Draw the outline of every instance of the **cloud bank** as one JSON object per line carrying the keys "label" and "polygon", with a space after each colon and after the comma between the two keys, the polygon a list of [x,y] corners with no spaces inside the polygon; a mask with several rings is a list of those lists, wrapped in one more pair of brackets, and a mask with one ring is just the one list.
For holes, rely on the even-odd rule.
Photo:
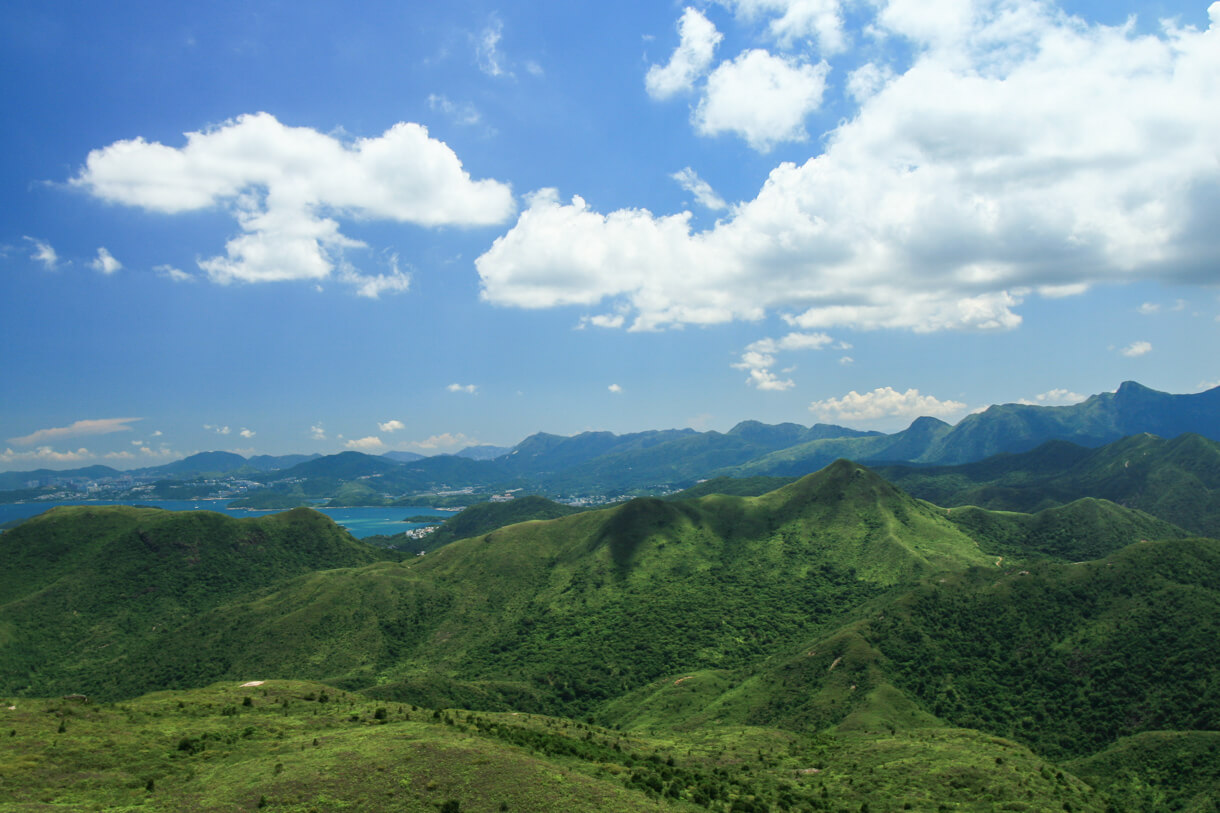
{"label": "cloud bank", "polygon": [[219,283],[327,279],[338,269],[338,278],[366,297],[408,288],[409,278],[392,258],[386,273],[366,276],[345,259],[345,251],[367,247],[340,232],[339,218],[388,220],[424,226],[476,226],[502,223],[516,208],[509,186],[494,180],[473,180],[453,151],[419,124],[398,123],[377,138],[362,138],[347,142],[309,128],[286,126],[267,113],[242,115],[216,127],[186,134],[186,144],[179,148],[135,138],[92,151],[72,184],[103,200],[170,215],[222,206],[234,216],[242,232],[227,243],[224,254],[198,261],[200,269]]}
{"label": "cloud bank", "polygon": [[948,400],[941,400],[929,395],[921,395],[918,389],[909,389],[904,392],[899,392],[887,386],[862,394],[853,390],[841,398],[832,398],[811,402],[809,410],[821,420],[846,421],[871,421],[892,417],[912,418],[930,416],[945,418],[962,413],[967,408],[964,403]]}
{"label": "cloud bank", "polygon": [[[758,319],[775,312],[798,329],[1005,330],[1020,325],[1019,307],[1029,296],[1078,296],[1097,284],[1138,280],[1214,282],[1220,239],[1212,224],[1220,199],[1220,104],[1220,2],[1210,6],[1211,26],[1206,31],[1167,23],[1156,35],[1086,23],[1040,1],[924,4],[891,0],[870,7],[876,14],[853,36],[902,41],[910,50],[909,64],[867,64],[838,79],[859,100],[856,112],[825,135],[823,151],[803,163],[781,163],[773,169],[755,198],[732,207],[715,226],[695,232],[689,213],[655,214],[641,207],[598,213],[577,195],[566,200],[553,188],[531,194],[515,225],[475,261],[486,302],[521,308],[609,305],[633,331]],[[836,3],[732,3],[775,24],[771,35],[835,43]],[[688,87],[709,64],[709,32],[687,33],[698,12],[683,14],[680,70],[652,73],[648,92]],[[763,125],[721,114],[710,91],[696,109],[696,124],[711,132],[734,131],[761,147],[804,124]],[[715,69],[751,88],[764,83],[745,74],[784,59],[787,68],[803,70],[799,61],[760,54],[741,56]]]}

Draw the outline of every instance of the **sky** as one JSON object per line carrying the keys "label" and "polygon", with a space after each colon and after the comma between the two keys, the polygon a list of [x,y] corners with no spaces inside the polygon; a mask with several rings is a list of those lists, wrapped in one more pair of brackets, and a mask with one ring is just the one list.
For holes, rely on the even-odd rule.
{"label": "sky", "polygon": [[1167,392],[1197,392],[1220,383],[1220,3],[1042,0],[736,0],[614,3],[228,2],[193,4],[8,0],[0,10],[0,206],[0,469],[155,466],[205,449],[257,454],[412,451],[436,455],[478,444],[513,445],[530,434],[683,428],[724,431],[743,419],[896,430],[925,414],[953,422],[992,403],[1072,404],[1131,379]]}

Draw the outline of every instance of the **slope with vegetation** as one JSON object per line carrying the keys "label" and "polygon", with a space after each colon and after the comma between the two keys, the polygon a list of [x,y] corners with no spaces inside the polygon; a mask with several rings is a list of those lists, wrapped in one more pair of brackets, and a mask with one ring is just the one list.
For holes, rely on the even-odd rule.
{"label": "slope with vegetation", "polygon": [[[470,514],[472,535],[403,562],[383,560],[312,511],[241,521],[190,514],[180,527],[135,509],[57,511],[0,536],[9,569],[0,577],[0,694],[16,707],[11,738],[22,757],[0,770],[0,786],[22,800],[174,809],[297,808],[321,797],[365,809],[528,809],[889,810],[1205,810],[1214,800],[1220,701],[1220,543],[1101,499],[1084,499],[1029,514],[937,506],[912,497],[860,464],[843,461],[759,496],[708,495],[686,500],[637,499],[611,508],[501,526],[512,506]],[[73,690],[117,703],[83,707],[29,698]],[[356,755],[358,783],[336,780],[326,767]],[[1176,775],[1164,746],[1188,762]],[[270,678],[262,695],[240,683]],[[278,567],[290,550],[309,554]],[[96,593],[93,604],[67,591]]]}

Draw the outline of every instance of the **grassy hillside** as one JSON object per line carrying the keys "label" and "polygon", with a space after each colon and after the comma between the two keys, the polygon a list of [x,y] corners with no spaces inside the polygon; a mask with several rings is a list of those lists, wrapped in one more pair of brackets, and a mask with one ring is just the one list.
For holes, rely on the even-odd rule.
{"label": "grassy hillside", "polygon": [[116,704],[20,699],[4,712],[6,760],[0,761],[0,810],[105,810],[198,811],[348,809],[367,811],[744,811],[939,810],[986,811],[1105,810],[1105,799],[1079,780],[1011,742],[969,731],[941,729],[881,736],[848,734],[810,739],[771,729],[733,728],[684,736],[649,737],[570,720],[514,713],[478,713],[383,702],[305,681],[269,681],[250,687],[234,681],[187,692],[163,692]]}
{"label": "grassy hillside", "polygon": [[234,519],[212,512],[180,512],[110,506],[56,508],[0,535],[0,658],[0,692],[91,692],[108,680],[106,665],[136,648],[173,646],[170,631],[213,607],[321,568],[367,564],[388,555],[356,540],[321,514],[303,508],[258,519]]}
{"label": "grassy hillside", "polygon": [[305,574],[260,595],[241,595],[172,624],[172,638],[132,645],[107,673],[102,688],[112,696],[129,696],[156,685],[185,687],[251,673],[332,681],[351,688],[378,685],[380,693],[405,700],[580,713],[671,672],[691,668],[742,668],[824,629],[861,602],[914,578],[993,561],[938,510],[905,496],[863,468],[845,461],[778,491],[758,498],[709,497],[683,504],[647,499],[545,522],[518,524],[450,544],[418,560]]}
{"label": "grassy hillside", "polygon": [[947,517],[956,525],[977,540],[987,551],[1011,558],[1047,557],[1063,561],[1076,561],[1099,558],[1141,541],[1179,538],[1189,536],[1186,531],[1142,512],[1132,511],[1105,500],[1083,498],[1063,506],[1045,509],[1034,514],[989,511],[970,506],[947,511]]}
{"label": "grassy hillside", "polygon": [[1093,450],[1063,442],[1052,442],[1024,454],[998,456],[972,464],[921,468],[887,467],[878,471],[910,493],[944,506],[974,505],[996,510],[1035,511],[1086,497],[1102,498],[1143,511],[1197,533],[1220,537],[1220,443],[1192,433],[1168,439],[1145,434],[1132,436]]}
{"label": "grassy hillside", "polygon": [[1043,564],[995,578],[991,573],[955,577],[949,584],[921,587],[859,631],[862,638],[885,657],[885,673],[924,709],[947,721],[1017,739],[1048,756],[1078,756],[1096,752],[1124,736],[1161,729],[1220,731],[1220,654],[1214,645],[1220,632],[1220,543],[1213,540],[1190,539],[1139,543],[1101,560],[1074,565]]}
{"label": "grassy hillside", "polygon": [[577,513],[583,510],[558,503],[535,495],[519,497],[505,502],[490,502],[473,505],[444,521],[427,539],[428,550],[454,540],[481,535],[505,526],[528,521],[553,519]]}
{"label": "grassy hillside", "polygon": [[[498,527],[402,562],[389,561],[306,508],[256,520],[122,508],[59,509],[0,536],[0,715],[1,748],[0,810],[69,809],[307,809],[310,804],[367,810],[636,809],[717,810],[1206,810],[1215,798],[1220,698],[1220,541],[1192,538],[1153,517],[1093,498],[1032,514],[940,508],[909,496],[861,465],[843,461],[756,498],[713,494],[690,500],[639,499],[611,508]],[[89,693],[91,704],[29,697]]]}

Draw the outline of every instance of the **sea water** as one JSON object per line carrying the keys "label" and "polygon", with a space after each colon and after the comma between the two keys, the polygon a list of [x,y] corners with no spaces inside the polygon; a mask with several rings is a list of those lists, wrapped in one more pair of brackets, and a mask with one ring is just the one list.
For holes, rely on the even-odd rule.
{"label": "sea water", "polygon": [[[315,508],[348,530],[354,537],[361,538],[380,534],[391,535],[413,528],[423,527],[421,523],[409,523],[402,521],[407,517],[436,516],[440,521],[453,516],[454,512],[423,506]],[[176,511],[201,510],[215,511],[239,518],[267,515],[278,511],[253,510],[229,507],[229,499],[206,499],[202,500],[151,500],[131,502],[117,501],[98,501],[32,502],[0,505],[0,525],[16,520],[28,519],[57,506],[66,505],[132,505]]]}

